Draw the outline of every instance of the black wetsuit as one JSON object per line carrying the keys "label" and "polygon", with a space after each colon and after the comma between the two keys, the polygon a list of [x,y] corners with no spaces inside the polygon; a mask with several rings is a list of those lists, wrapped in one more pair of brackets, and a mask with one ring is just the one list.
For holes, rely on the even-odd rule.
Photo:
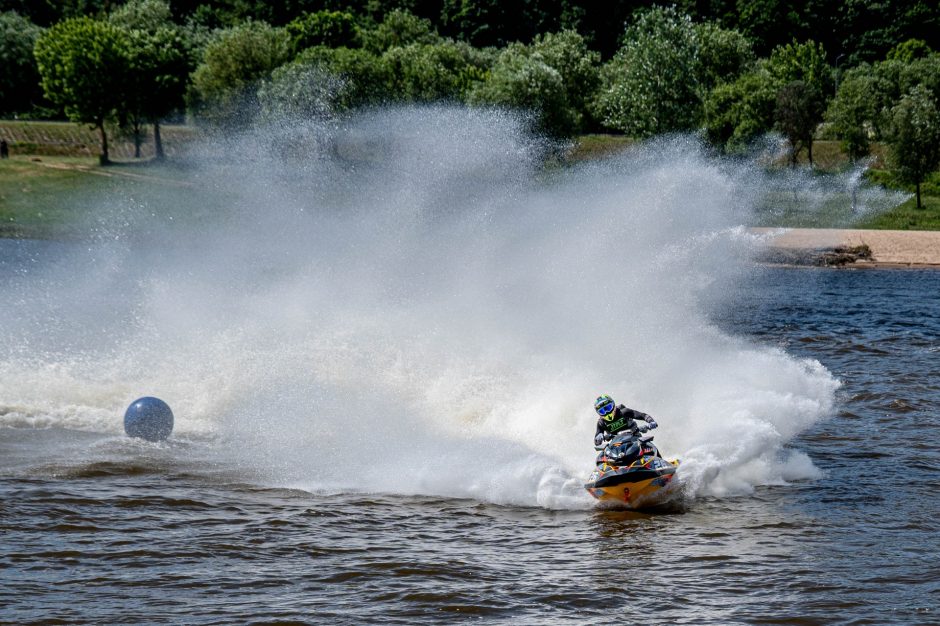
{"label": "black wetsuit", "polygon": [[603,439],[608,440],[617,434],[628,430],[636,434],[647,431],[646,427],[642,428],[637,424],[635,420],[640,420],[650,423],[655,423],[655,420],[648,414],[628,408],[621,404],[616,407],[614,411],[614,419],[609,422],[602,417],[598,419],[595,440],[597,443],[598,435],[603,435]]}

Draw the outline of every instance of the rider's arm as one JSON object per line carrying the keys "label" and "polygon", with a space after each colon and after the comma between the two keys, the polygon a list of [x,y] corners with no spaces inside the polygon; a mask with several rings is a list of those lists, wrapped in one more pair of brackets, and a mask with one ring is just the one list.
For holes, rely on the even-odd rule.
{"label": "rider's arm", "polygon": [[656,428],[658,425],[653,417],[645,413],[632,409],[625,409],[632,419],[637,420],[642,420],[648,423],[650,429]]}
{"label": "rider's arm", "polygon": [[599,419],[597,423],[597,427],[595,437],[594,439],[595,445],[600,445],[604,441],[605,437],[605,427],[603,419]]}

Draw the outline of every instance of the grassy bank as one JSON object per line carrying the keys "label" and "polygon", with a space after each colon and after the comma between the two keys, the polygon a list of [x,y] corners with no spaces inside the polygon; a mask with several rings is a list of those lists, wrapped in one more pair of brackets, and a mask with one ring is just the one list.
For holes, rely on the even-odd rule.
{"label": "grassy bank", "polygon": [[[87,216],[103,214],[89,209],[131,198],[137,204],[153,205],[156,212],[172,212],[174,206],[193,206],[191,194],[199,192],[191,171],[173,165],[178,159],[171,158],[164,164],[132,159],[133,144],[115,141],[115,165],[103,168],[97,164],[97,135],[87,127],[65,123],[31,122],[0,122],[0,137],[10,142],[11,159],[0,160],[0,237],[60,237],[78,234],[101,225],[88,225]],[[940,230],[940,172],[922,186],[924,209],[916,209],[912,198],[889,210],[861,220],[853,214],[849,194],[829,194],[822,205],[806,209],[807,204],[797,191],[792,194],[781,192],[769,199],[768,209],[756,225],[799,227],[847,227],[907,230]],[[627,149],[636,142],[622,136],[588,135],[575,140],[568,162],[578,162],[605,157]],[[821,178],[828,176],[823,168],[833,171],[845,170],[850,164],[836,142],[816,142],[815,155]],[[182,154],[196,133],[190,128],[172,127],[164,136],[168,154]],[[867,174],[871,182],[911,193],[914,189],[899,187],[887,171],[876,168],[881,164],[880,158]],[[217,189],[214,194],[206,194],[201,203],[206,208],[223,206],[226,201]],[[787,170],[781,167],[778,171],[784,176]]]}
{"label": "grassy bank", "polygon": [[[156,219],[187,219],[183,207],[199,206],[206,210],[220,210],[230,198],[224,198],[224,192],[203,193],[195,181],[193,172],[170,163],[120,162],[101,168],[96,157],[24,156],[17,155],[0,161],[0,237],[57,238],[83,237],[94,232],[100,234],[113,226],[109,221],[122,222],[128,218],[125,212],[126,207],[142,208]],[[193,194],[201,194],[200,201],[194,202]]]}
{"label": "grassy bank", "polygon": [[37,237],[55,236],[64,233],[77,218],[72,200],[84,194],[101,183],[100,178],[88,172],[94,165],[94,159],[74,157],[58,157],[48,163],[17,156],[0,161],[0,236]]}
{"label": "grassy bank", "polygon": [[[9,145],[11,156],[45,156],[96,157],[100,152],[100,137],[98,131],[86,125],[63,122],[0,120],[0,139],[5,139]],[[169,156],[174,156],[185,143],[195,136],[193,129],[185,126],[167,125],[160,128],[165,150]],[[129,160],[134,158],[134,141],[109,129],[109,152],[112,158]],[[147,127],[141,148],[141,158],[145,159],[153,157],[152,127]]]}

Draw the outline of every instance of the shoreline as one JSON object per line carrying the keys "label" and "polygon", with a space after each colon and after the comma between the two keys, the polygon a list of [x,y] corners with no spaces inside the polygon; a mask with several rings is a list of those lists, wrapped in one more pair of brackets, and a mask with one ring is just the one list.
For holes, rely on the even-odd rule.
{"label": "shoreline", "polygon": [[920,231],[790,228],[761,227],[748,229],[753,233],[766,238],[768,250],[764,260],[772,264],[856,268],[935,269],[940,269],[940,231]]}

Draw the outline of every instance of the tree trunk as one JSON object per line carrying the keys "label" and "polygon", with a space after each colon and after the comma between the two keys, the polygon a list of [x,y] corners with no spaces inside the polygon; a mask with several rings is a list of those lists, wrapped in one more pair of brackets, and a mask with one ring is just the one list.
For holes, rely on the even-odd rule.
{"label": "tree trunk", "polygon": [[141,155],[142,131],[142,126],[139,122],[135,122],[133,131],[134,135],[135,151],[134,159],[139,159]]}
{"label": "tree trunk", "polygon": [[807,143],[808,157],[809,164],[812,169],[813,166],[813,154],[812,150],[813,146],[813,140],[811,137]]}
{"label": "tree trunk", "polygon": [[97,128],[99,129],[101,140],[101,153],[99,156],[99,162],[102,166],[110,164],[107,135],[103,125],[103,121],[97,122]]}
{"label": "tree trunk", "polygon": [[159,122],[154,121],[153,125],[154,129],[154,140],[155,156],[155,160],[160,161],[164,160],[165,156],[163,148]]}
{"label": "tree trunk", "polygon": [[921,196],[921,186],[920,182],[916,182],[916,209],[922,209]]}

